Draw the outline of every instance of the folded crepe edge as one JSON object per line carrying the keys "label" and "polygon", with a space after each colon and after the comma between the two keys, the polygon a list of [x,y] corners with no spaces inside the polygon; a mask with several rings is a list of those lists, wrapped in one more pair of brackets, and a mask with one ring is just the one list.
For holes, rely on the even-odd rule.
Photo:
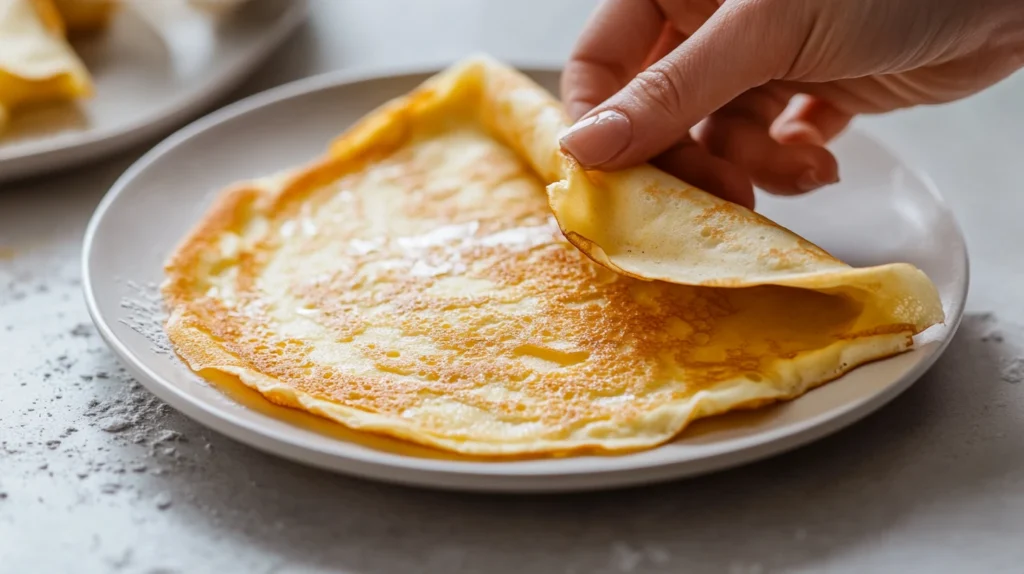
{"label": "folded crepe edge", "polygon": [[[26,0],[23,6],[15,6],[13,10],[24,9],[24,13],[15,13],[14,17],[23,17],[27,20],[15,20],[17,30],[24,32],[25,25],[37,27],[38,36],[37,41],[44,43],[45,48],[52,51],[49,65],[36,69],[19,64],[16,60],[0,60],[0,74],[6,74],[15,80],[34,84],[53,83],[47,87],[48,93],[44,98],[34,98],[28,97],[2,103],[9,111],[25,102],[86,98],[94,94],[93,82],[86,67],[65,37],[66,27],[59,11],[52,0]],[[0,94],[1,101],[4,94]]]}
{"label": "folded crepe edge", "polygon": [[[892,308],[895,317],[918,333],[946,319],[938,290],[923,271],[905,262],[862,268],[851,267],[805,239],[756,212],[714,196],[648,164],[608,173],[587,171],[559,147],[558,140],[571,124],[560,102],[528,77],[488,56],[477,56],[451,70],[452,75],[465,74],[475,65],[482,76],[485,112],[481,118],[526,159],[547,183],[548,202],[565,238],[593,261],[620,274],[647,281],[660,281],[697,286],[733,288],[773,285],[880,299]],[[698,240],[706,239],[695,232],[692,217],[676,217],[683,225],[657,227],[658,222],[673,221],[671,210],[694,206],[726,222],[711,227],[712,235],[731,224],[740,231],[755,230],[759,237],[786,246],[782,249],[767,249],[729,274],[710,277],[688,277],[679,271],[690,272],[686,264],[612,251],[597,236],[640,203],[644,217],[636,227],[654,227],[662,244],[683,242],[686,234]],[[595,197],[603,203],[626,197],[624,209],[586,211],[583,216],[606,215],[605,219],[580,217],[572,211]],[[685,245],[668,252],[679,254],[689,248]],[[719,256],[717,249],[708,258],[713,264]],[[624,230],[626,234],[638,232],[633,228]],[[644,194],[643,201],[636,200],[637,194]]]}
{"label": "folded crepe edge", "polygon": [[[220,197],[212,209],[182,242],[164,267],[168,277],[161,288],[170,312],[165,327],[178,355],[197,373],[211,370],[233,376],[275,404],[304,410],[363,432],[382,434],[462,454],[492,456],[596,452],[621,452],[652,447],[672,439],[694,420],[741,408],[755,408],[772,402],[794,398],[861,365],[901,353],[911,347],[914,326],[891,324],[874,332],[855,332],[847,334],[856,341],[838,340],[830,346],[798,357],[777,378],[756,383],[742,378],[725,381],[684,401],[671,401],[650,415],[650,432],[642,436],[609,441],[605,434],[584,429],[572,437],[570,449],[566,440],[534,441],[530,450],[517,443],[502,444],[456,440],[402,426],[352,416],[353,408],[318,399],[252,369],[207,332],[188,308],[188,295],[193,289],[186,278],[197,275],[192,266],[201,265],[211,235],[242,227],[247,217],[259,217],[261,212],[280,210],[279,202],[297,200],[321,183],[329,182],[400,146],[410,134],[410,125],[422,115],[453,101],[458,105],[465,103],[461,96],[478,96],[484,74],[497,74],[490,80],[515,83],[527,90],[516,96],[525,100],[550,97],[541,88],[504,66],[474,59],[426,81],[412,92],[384,104],[368,114],[333,142],[326,156],[310,164],[271,177],[239,183]],[[566,179],[563,170],[569,159],[547,140],[547,123],[565,115],[556,104],[538,116],[516,105],[506,108],[507,100],[486,96],[480,116],[490,127],[509,137],[502,140],[525,157],[541,177],[556,184]],[[901,269],[913,267],[903,264],[860,270],[839,264],[836,270],[816,274],[820,290],[845,286],[853,278],[863,274],[882,284],[892,281],[878,271],[887,269],[898,279],[916,276]],[[914,300],[913,290],[902,285],[893,291]],[[754,401],[737,405],[732,399],[739,393]],[[536,120],[522,122],[522,113]],[[919,270],[915,275],[931,285]],[[519,118],[506,125],[512,116]]]}
{"label": "folded crepe edge", "polygon": [[[946,320],[940,295],[927,275],[909,263],[896,263],[864,268],[853,268],[800,236],[753,211],[714,196],[647,164],[611,173],[586,171],[557,145],[560,136],[571,124],[560,102],[527,76],[486,55],[474,55],[425,80],[418,88],[381,105],[332,142],[329,155],[340,160],[366,159],[399,146],[406,137],[410,120],[452,102],[477,101],[479,121],[520,156],[547,185],[548,202],[564,237],[591,260],[617,273],[638,279],[704,287],[739,288],[767,285],[808,289],[871,302],[892,312],[891,323],[915,334]],[[741,251],[731,273],[719,273],[716,263],[730,254],[716,251],[704,258],[713,275],[692,277],[684,274],[696,269],[685,261],[646,259],[609,250],[598,234],[617,223],[578,210],[581,204],[598,197],[601,202],[620,201],[622,209],[604,210],[614,218],[636,206],[635,194],[645,194],[644,219],[638,224],[652,228],[666,243],[705,239],[693,230],[689,218],[664,216],[668,210],[697,206],[722,220],[717,227],[742,233],[752,232],[781,249],[771,248],[750,253]],[[682,228],[657,224],[682,222]],[[636,229],[625,229],[625,234],[638,233]]]}
{"label": "folded crepe edge", "polygon": [[[647,164],[610,173],[586,171],[557,144],[560,137],[571,124],[560,102],[533,80],[486,54],[475,54],[427,80],[411,92],[388,101],[335,140],[331,147],[331,157],[352,159],[355,154],[366,157],[399,144],[405,138],[412,119],[463,96],[477,98],[479,121],[512,148],[547,185],[548,202],[564,237],[591,260],[615,272],[639,279],[732,289],[761,285],[776,285],[873,300],[892,309],[896,321],[915,334],[945,320],[942,302],[934,284],[923,271],[905,262],[856,269],[840,261],[806,239],[751,210],[735,205]],[[728,254],[715,253],[706,258],[717,275],[687,276],[695,268],[686,262],[612,252],[599,236],[619,222],[593,217],[595,210],[580,209],[597,198],[602,204],[618,201],[623,209],[605,210],[613,219],[644,203],[640,227],[651,227],[668,246],[689,239],[695,244],[704,238],[692,228],[690,217],[671,217],[680,206],[695,207],[721,219],[714,231],[753,232],[781,249],[767,249],[755,259],[743,259],[728,273],[719,273],[716,263]],[[677,225],[660,228],[656,225],[666,221]],[[636,194],[644,194],[645,202],[636,202]],[[617,230],[637,234],[638,229]],[[689,247],[669,253],[684,253]],[[366,141],[376,143],[368,149]]]}

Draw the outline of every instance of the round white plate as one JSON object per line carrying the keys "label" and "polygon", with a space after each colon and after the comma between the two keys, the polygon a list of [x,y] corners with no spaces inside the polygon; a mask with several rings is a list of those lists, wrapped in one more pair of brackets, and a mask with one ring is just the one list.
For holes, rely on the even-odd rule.
{"label": "round white plate", "polygon": [[110,154],[170,130],[199,113],[235,87],[301,23],[306,13],[306,0],[254,0],[221,19],[189,8],[185,0],[149,0],[129,3],[116,16],[110,29],[100,35],[75,42],[75,48],[93,75],[96,92],[92,98],[78,102],[34,107],[13,113],[8,127],[0,132],[0,182],[79,164]]}
{"label": "round white plate", "polygon": [[[885,404],[921,376],[948,344],[960,320],[968,286],[967,256],[963,239],[948,208],[931,185],[868,137],[853,130],[834,145],[843,167],[843,184],[795,201],[763,198],[761,210],[857,266],[907,260],[925,270],[939,287],[948,321],[920,335],[916,350],[888,360],[867,365],[792,402],[765,409],[700,421],[671,443],[649,451],[620,456],[493,462],[459,459],[387,439],[358,435],[305,414],[273,406],[251,391],[233,386],[226,393],[195,376],[169,351],[161,331],[156,287],[162,279],[162,261],[224,186],[236,180],[269,174],[321,155],[328,141],[377,105],[416,86],[425,74],[350,75],[336,74],[307,79],[246,99],[192,124],[156,147],[125,173],[98,207],[87,233],[84,254],[84,284],[89,310],[103,336],[149,390],[192,418],[238,440],[277,455],[332,470],[392,482],[455,489],[514,492],[579,490],[619,486],[693,475],[744,463],[794,448],[850,424]],[[557,85],[557,72],[537,71],[531,74],[549,89]]]}

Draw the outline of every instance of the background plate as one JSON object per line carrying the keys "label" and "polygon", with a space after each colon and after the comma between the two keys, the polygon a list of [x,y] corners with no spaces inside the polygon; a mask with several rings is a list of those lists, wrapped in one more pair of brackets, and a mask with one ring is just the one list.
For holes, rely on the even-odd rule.
{"label": "background plate", "polygon": [[108,155],[172,129],[214,103],[244,79],[259,64],[302,22],[306,11],[306,0],[254,0],[221,20],[188,8],[182,0],[148,0],[131,3],[118,13],[109,31],[74,44],[94,78],[96,93],[92,98],[74,103],[34,107],[12,114],[10,124],[0,134],[0,182],[78,164]]}
{"label": "background plate", "polygon": [[[761,211],[857,266],[907,260],[923,269],[937,283],[948,320],[919,336],[916,351],[865,366],[794,401],[769,408],[699,421],[673,442],[653,450],[628,455],[503,462],[475,462],[386,439],[356,434],[308,415],[273,406],[250,390],[230,385],[226,393],[195,376],[170,352],[160,326],[160,304],[156,289],[162,278],[162,262],[224,185],[306,162],[322,153],[327,143],[353,122],[389,98],[408,92],[427,76],[421,73],[394,73],[372,76],[347,73],[313,77],[249,98],[210,115],[170,137],[130,168],[101,203],[88,228],[83,259],[86,300],[100,333],[149,390],[190,417],[251,446],[315,466],[391,482],[454,489],[515,492],[562,491],[613,487],[694,475],[755,460],[796,447],[844,427],[883,405],[909,386],[939,357],[960,322],[969,281],[965,244],[952,215],[932,186],[873,140],[852,130],[833,146],[841,161],[844,183],[800,199],[759,198]],[[536,70],[530,74],[550,90],[557,86],[557,72]]]}

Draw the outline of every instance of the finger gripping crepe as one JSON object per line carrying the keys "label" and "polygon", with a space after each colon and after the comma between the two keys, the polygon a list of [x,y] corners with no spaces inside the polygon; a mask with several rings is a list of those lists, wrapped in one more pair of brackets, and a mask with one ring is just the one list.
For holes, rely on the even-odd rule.
{"label": "finger gripping crepe", "polygon": [[620,451],[651,447],[669,440],[696,418],[795,397],[861,364],[909,349],[914,334],[943,318],[936,290],[922,273],[907,264],[854,270],[794,234],[748,211],[719,200],[649,166],[608,174],[584,172],[559,150],[557,140],[569,123],[557,101],[529,79],[489,58],[472,58],[433,78],[413,92],[374,111],[334,143],[324,159],[287,173],[237,184],[225,192],[168,261],[164,294],[170,313],[166,329],[180,356],[199,374],[231,374],[277,404],[303,409],[359,430],[384,434],[460,453],[491,456]]}

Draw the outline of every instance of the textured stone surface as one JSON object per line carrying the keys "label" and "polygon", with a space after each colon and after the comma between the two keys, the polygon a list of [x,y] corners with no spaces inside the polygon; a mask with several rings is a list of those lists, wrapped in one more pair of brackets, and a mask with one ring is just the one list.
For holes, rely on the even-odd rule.
{"label": "textured stone surface", "polygon": [[[0,571],[101,573],[278,572],[428,573],[783,572],[1019,572],[1024,559],[1024,335],[1024,303],[1021,298],[1024,195],[1017,170],[1024,145],[1024,78],[1017,77],[970,102],[864,121],[862,125],[933,176],[956,209],[971,246],[973,277],[968,316],[945,356],[917,385],[881,411],[831,438],[775,459],[707,477],[649,488],[597,494],[520,498],[434,493],[366,483],[278,460],[221,437],[175,413],[129,379],[95,333],[83,306],[79,280],[79,245],[89,215],[103,193],[143,149],[74,172],[5,186],[0,191]],[[478,49],[506,58],[555,62],[564,57],[593,2],[319,0],[316,17],[242,92],[247,93],[304,75],[341,67],[413,64],[451,59]]]}

